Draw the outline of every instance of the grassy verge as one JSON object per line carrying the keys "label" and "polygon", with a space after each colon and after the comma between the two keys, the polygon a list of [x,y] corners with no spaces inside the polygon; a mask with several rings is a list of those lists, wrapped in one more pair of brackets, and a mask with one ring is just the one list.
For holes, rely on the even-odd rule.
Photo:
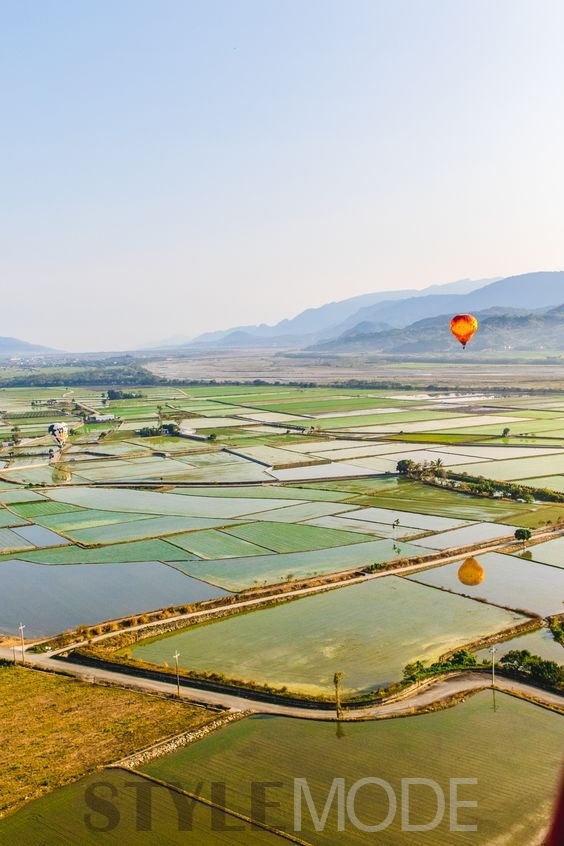
{"label": "grassy verge", "polygon": [[3,769],[0,787],[0,817],[14,810],[26,800],[34,798],[161,739],[203,724],[217,717],[209,711],[159,696],[134,692],[120,688],[96,686],[53,674],[12,665],[0,666],[0,746],[3,752]]}

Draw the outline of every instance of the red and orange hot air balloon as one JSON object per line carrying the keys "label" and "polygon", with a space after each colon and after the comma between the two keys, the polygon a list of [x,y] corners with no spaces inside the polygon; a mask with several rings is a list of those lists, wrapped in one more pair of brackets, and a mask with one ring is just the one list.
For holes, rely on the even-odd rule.
{"label": "red and orange hot air balloon", "polygon": [[468,342],[474,335],[478,327],[478,321],[472,314],[457,314],[450,320],[450,328],[452,333],[462,345],[464,349]]}

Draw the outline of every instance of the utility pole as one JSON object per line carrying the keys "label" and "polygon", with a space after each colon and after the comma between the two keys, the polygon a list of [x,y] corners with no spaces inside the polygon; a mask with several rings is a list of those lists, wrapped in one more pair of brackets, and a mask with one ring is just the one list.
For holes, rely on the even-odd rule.
{"label": "utility pole", "polygon": [[177,697],[180,698],[179,674],[179,669],[178,660],[180,656],[180,652],[176,651],[173,657],[174,657],[176,666],[176,670],[177,692]]}
{"label": "utility pole", "polygon": [[21,638],[22,665],[23,664],[25,664],[24,639],[24,636],[23,631],[25,627],[25,625],[20,622],[19,627]]}

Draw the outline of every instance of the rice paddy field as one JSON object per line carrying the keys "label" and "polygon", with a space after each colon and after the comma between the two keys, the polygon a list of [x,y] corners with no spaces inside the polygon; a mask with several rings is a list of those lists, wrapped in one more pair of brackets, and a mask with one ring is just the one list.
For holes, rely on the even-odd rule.
{"label": "rice paddy field", "polygon": [[161,562],[149,561],[130,563],[112,563],[43,564],[24,561],[4,561],[0,566],[2,589],[0,593],[0,617],[4,634],[18,635],[18,625],[23,618],[26,622],[26,637],[33,639],[47,636],[82,625],[92,625],[103,620],[110,620],[164,607],[200,601],[226,595],[226,591],[186,576]]}
{"label": "rice paddy field", "polygon": [[[0,390],[0,635],[15,636],[22,620],[28,640],[170,605],[186,604],[256,588],[443,553],[459,547],[487,545],[513,535],[517,527],[554,529],[564,522],[564,503],[518,501],[501,496],[477,497],[397,476],[397,462],[404,459],[486,478],[564,491],[564,396],[381,390],[220,385],[139,387],[138,397],[111,400],[104,390],[49,388]],[[228,807],[249,816],[250,781],[280,781],[279,808],[267,808],[269,821],[290,828],[293,778],[306,777],[321,808],[333,778],[381,777],[396,786],[402,777],[432,778],[445,787],[449,777],[476,778],[477,809],[459,808],[461,822],[477,822],[479,833],[449,832],[447,824],[417,834],[420,844],[530,846],[541,838],[562,757],[562,717],[511,697],[481,693],[445,712],[377,723],[336,725],[278,718],[248,718],[145,768],[147,773],[166,781],[202,780],[209,797],[211,780],[226,782]],[[564,610],[564,539],[558,536],[510,555],[492,551],[478,555],[485,578],[473,588],[457,581],[458,562],[423,569],[404,577],[387,575],[147,641],[132,648],[133,656],[169,666],[177,649],[182,666],[313,694],[332,695],[334,672],[341,672],[344,695],[366,692],[398,680],[409,661],[430,662],[487,634],[501,637],[528,614],[559,614]],[[135,829],[135,789],[123,787],[123,779],[145,786],[144,776],[108,770],[52,793],[0,822],[0,843],[46,844],[45,831],[58,842],[100,842],[102,835],[85,828],[85,788],[98,779],[116,788],[121,823],[102,837],[108,842],[155,842],[150,832]],[[210,826],[210,807],[195,803],[192,838],[203,843],[283,843],[281,835],[256,828],[224,832]],[[184,842],[169,790],[154,787],[152,810],[161,843]],[[305,819],[300,838],[313,845],[367,843],[367,833],[349,825],[344,839],[331,809],[324,833]],[[543,630],[499,643],[498,659],[505,648],[523,648],[557,662],[560,648]],[[368,821],[383,819],[382,796],[366,785],[357,795],[357,814]],[[427,821],[431,796],[417,787],[413,809],[414,821]],[[61,449],[48,434],[48,424],[64,420],[71,434]],[[386,846],[406,843],[398,816],[384,832]]]}
{"label": "rice paddy field", "polygon": [[131,656],[160,665],[178,650],[181,656],[180,665],[188,669],[212,672],[302,693],[330,695],[333,688],[333,677],[336,670],[343,673],[343,691],[359,694],[401,680],[404,665],[416,660],[431,663],[448,650],[503,630],[525,620],[521,615],[447,593],[438,593],[431,588],[392,575],[235,617],[136,645]]}
{"label": "rice paddy field", "polygon": [[[340,733],[334,725],[289,721],[282,718],[255,717],[229,727],[221,734],[145,766],[141,770],[165,781],[180,780],[190,791],[202,779],[209,798],[209,783],[222,777],[228,782],[231,807],[250,813],[248,782],[262,780],[282,783],[272,794],[281,804],[271,815],[272,823],[293,828],[293,778],[306,778],[319,815],[336,772],[344,780],[347,789],[361,778],[381,778],[400,796],[400,778],[425,778],[434,780],[446,791],[448,777],[476,779],[476,783],[462,791],[464,798],[476,800],[477,806],[460,810],[459,823],[476,825],[480,843],[494,843],[499,836],[507,846],[528,846],[536,842],[546,822],[557,781],[562,742],[559,717],[512,698],[498,694],[494,711],[490,692],[483,692],[450,710],[407,719],[343,726]],[[367,843],[367,835],[347,822],[344,834],[337,831],[336,803],[330,811],[324,832],[315,831],[304,800],[302,812],[302,834],[308,842],[330,846],[339,843]],[[358,818],[374,826],[387,816],[387,796],[381,788],[367,785],[357,796],[355,807]],[[436,829],[417,833],[417,842],[431,846],[476,843],[476,832],[450,832],[446,818]],[[429,823],[434,815],[433,792],[422,788],[413,792],[412,823]],[[399,813],[384,833],[386,846],[406,844]],[[523,765],[517,769],[512,764],[516,757]]]}

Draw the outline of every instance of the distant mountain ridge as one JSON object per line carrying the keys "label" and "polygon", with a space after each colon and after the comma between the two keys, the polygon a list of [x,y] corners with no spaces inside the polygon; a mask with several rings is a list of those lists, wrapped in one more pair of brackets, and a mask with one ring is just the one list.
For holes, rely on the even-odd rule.
{"label": "distant mountain ridge", "polygon": [[362,309],[340,327],[342,333],[356,322],[376,320],[397,327],[406,326],[416,321],[441,314],[473,311],[488,308],[493,306],[531,309],[554,306],[564,301],[564,271],[543,272],[545,271],[508,277],[494,282],[466,294],[433,295],[413,297],[398,303],[376,305]]}
{"label": "distant mountain ridge", "polygon": [[[481,283],[464,280],[444,286],[438,286],[438,290],[446,290],[451,293],[432,293],[418,292],[414,297],[407,291],[365,295],[303,312],[292,320],[282,321],[274,327],[259,327],[260,333],[253,327],[231,330],[208,345],[226,348],[255,347],[293,347],[297,349],[344,350],[362,338],[362,344],[366,347],[368,336],[373,336],[377,347],[381,339],[376,343],[376,335],[386,336],[387,332],[409,328],[410,333],[418,333],[418,323],[427,320],[442,316],[441,326],[447,316],[462,312],[482,312],[493,308],[505,313],[518,309],[529,311],[553,308],[564,302],[564,271],[538,271]],[[309,333],[284,333],[281,329],[305,329],[310,311],[315,313],[317,330]],[[324,319],[348,312],[347,316],[339,323],[334,322],[322,329]],[[529,341],[537,346],[543,342],[539,337],[534,340]],[[425,348],[426,341],[419,339],[419,349]],[[380,299],[367,305],[366,301],[372,297]],[[405,338],[398,347],[398,352],[405,347]],[[392,333],[387,340],[394,339]]]}
{"label": "distant mountain ridge", "polygon": [[[467,293],[499,279],[500,278],[475,280],[465,279],[441,285],[432,285],[422,290],[408,289],[397,291],[383,291],[365,294],[307,309],[292,318],[284,319],[273,325],[264,324],[239,326],[217,331],[207,332],[192,339],[187,338],[183,340],[178,336],[174,336],[164,341],[147,345],[144,349],[163,349],[189,345],[248,346],[304,346],[326,338],[337,337],[348,324],[353,325],[364,319],[361,315],[364,309],[376,308],[405,301],[414,298],[424,298],[435,295],[438,290],[444,294],[454,292],[462,294]],[[383,328],[387,326],[387,321],[377,319],[375,323]]]}
{"label": "distant mountain ridge", "polygon": [[[482,311],[473,310],[479,322],[478,331],[466,348],[472,352],[515,350],[564,350],[564,303],[550,309],[528,310],[524,309],[493,307]],[[438,353],[451,354],[461,349],[449,330],[450,313],[414,322],[406,327],[394,328],[381,332],[363,331],[360,325],[344,333],[340,338],[314,345],[309,350],[336,353],[382,353],[396,355],[405,355],[427,353]]]}
{"label": "distant mountain ridge", "polygon": [[25,355],[55,353],[57,350],[43,346],[33,344],[16,338],[0,336],[0,358],[7,358]]}

